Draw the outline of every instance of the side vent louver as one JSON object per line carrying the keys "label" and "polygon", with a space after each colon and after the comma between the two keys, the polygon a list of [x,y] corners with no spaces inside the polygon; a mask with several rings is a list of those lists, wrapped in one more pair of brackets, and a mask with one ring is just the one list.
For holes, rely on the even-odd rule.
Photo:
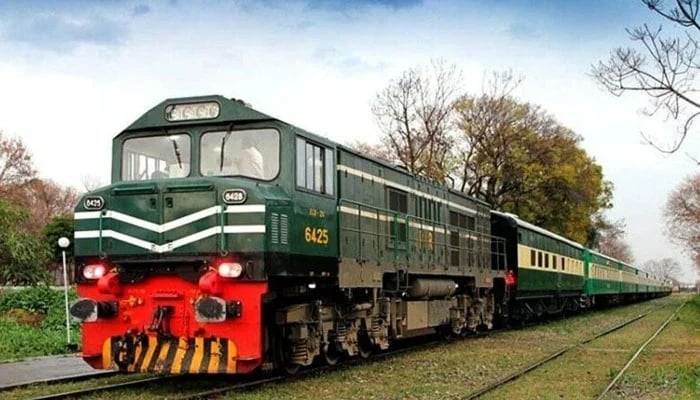
{"label": "side vent louver", "polygon": [[[272,244],[279,244],[279,214],[277,213],[271,213],[270,224],[270,239]],[[285,233],[285,241],[286,239],[286,231]],[[286,220],[286,215],[285,217],[285,222]]]}
{"label": "side vent louver", "polygon": [[288,217],[285,213],[281,215],[280,226],[280,243],[284,245],[288,245]]}

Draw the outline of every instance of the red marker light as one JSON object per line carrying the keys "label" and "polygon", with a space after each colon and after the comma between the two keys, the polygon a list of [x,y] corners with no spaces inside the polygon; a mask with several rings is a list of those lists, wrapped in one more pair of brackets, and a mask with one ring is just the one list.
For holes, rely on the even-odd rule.
{"label": "red marker light", "polygon": [[517,280],[515,274],[513,270],[508,270],[506,274],[505,281],[507,286],[514,286],[517,284]]}

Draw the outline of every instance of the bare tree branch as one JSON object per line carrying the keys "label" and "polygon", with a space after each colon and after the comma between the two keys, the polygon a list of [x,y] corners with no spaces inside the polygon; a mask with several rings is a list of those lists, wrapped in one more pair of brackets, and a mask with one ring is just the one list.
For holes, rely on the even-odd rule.
{"label": "bare tree branch", "polygon": [[648,134],[642,133],[644,142],[665,153],[674,153],[680,148],[692,129],[692,123],[700,107],[700,99],[696,97],[697,89],[695,79],[700,68],[698,57],[699,43],[695,37],[700,31],[700,24],[698,20],[699,0],[676,0],[674,5],[667,8],[662,0],[642,0],[643,4],[670,23],[675,24],[687,30],[683,35],[676,37],[664,37],[662,25],[652,30],[647,24],[631,29],[626,30],[634,46],[614,48],[607,61],[601,61],[591,68],[591,74],[602,86],[615,96],[619,96],[627,92],[643,92],[650,98],[650,107],[643,112],[651,117],[661,111],[669,118],[678,121],[678,136],[668,144],[661,144],[654,142]]}

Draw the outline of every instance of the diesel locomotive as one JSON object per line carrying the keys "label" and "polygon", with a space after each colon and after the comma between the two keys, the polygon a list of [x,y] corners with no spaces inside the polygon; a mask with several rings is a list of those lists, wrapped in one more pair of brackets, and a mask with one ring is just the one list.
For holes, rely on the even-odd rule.
{"label": "diesel locomotive", "polygon": [[669,283],[507,214],[490,210],[490,205],[255,110],[242,101],[216,96],[168,99],[148,111],[113,139],[112,184],[84,195],[75,209],[75,252],[78,299],[71,307],[71,314],[82,322],[83,358],[95,368],[116,368],[129,372],[246,374],[253,371],[283,368],[291,373],[320,359],[333,365],[343,356],[367,357],[399,340],[433,333],[462,334],[504,323],[508,318],[525,318],[588,307],[598,302],[645,298],[670,293]]}

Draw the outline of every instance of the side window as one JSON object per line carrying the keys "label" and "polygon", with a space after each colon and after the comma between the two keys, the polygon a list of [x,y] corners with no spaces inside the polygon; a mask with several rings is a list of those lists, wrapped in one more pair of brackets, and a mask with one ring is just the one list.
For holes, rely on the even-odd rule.
{"label": "side window", "polygon": [[[388,209],[396,213],[392,218],[390,229],[392,236],[396,233],[396,239],[400,242],[406,242],[407,238],[407,228],[405,218],[405,216],[408,212],[408,198],[407,193],[396,189],[388,188]],[[394,229],[394,218],[397,221]],[[393,232],[395,228],[397,231]]]}
{"label": "side window", "polygon": [[333,151],[324,147],[308,142],[302,138],[298,137],[296,144],[296,178],[298,187],[312,191],[325,194],[334,194],[334,175],[335,168]]}
{"label": "side window", "polygon": [[535,250],[531,250],[530,253],[530,265],[532,266],[536,266],[536,254]]}

